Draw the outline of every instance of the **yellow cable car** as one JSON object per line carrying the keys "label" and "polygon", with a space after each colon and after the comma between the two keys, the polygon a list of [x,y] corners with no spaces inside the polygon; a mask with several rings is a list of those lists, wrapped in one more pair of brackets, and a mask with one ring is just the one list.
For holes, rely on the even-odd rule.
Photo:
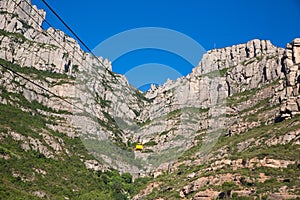
{"label": "yellow cable car", "polygon": [[137,143],[136,144],[135,150],[138,151],[142,151],[143,149],[143,144],[139,142]]}
{"label": "yellow cable car", "polygon": [[135,151],[142,151],[143,150],[143,146],[142,141],[140,136],[138,139],[138,143],[137,141],[135,148]]}

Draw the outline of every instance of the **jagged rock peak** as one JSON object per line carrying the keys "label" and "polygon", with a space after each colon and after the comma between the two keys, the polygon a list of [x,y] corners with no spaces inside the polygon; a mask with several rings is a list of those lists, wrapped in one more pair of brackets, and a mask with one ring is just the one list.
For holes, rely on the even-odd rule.
{"label": "jagged rock peak", "polygon": [[[90,54],[83,51],[77,41],[73,38],[67,35],[62,31],[51,27],[45,30],[41,27],[46,15],[45,11],[39,9],[29,1],[13,0],[2,0],[0,3],[0,9],[2,13],[0,16],[0,29],[4,31],[0,39],[3,44],[2,46],[7,46],[6,43],[11,43],[10,47],[1,48],[0,54],[0,58],[16,63],[22,66],[34,67],[40,70],[46,70],[59,73],[67,73],[71,75],[73,71],[82,71],[82,69],[89,69],[95,66],[104,67],[109,70],[112,70],[111,63],[106,59],[101,58],[96,58]],[[25,44],[20,47],[10,42],[15,39],[16,39]]]}
{"label": "jagged rock peak", "polygon": [[273,45],[269,40],[265,40],[253,39],[244,44],[232,45],[234,46],[218,49],[214,49],[209,51],[205,54],[203,56],[197,67],[194,68],[190,74],[175,81],[170,81],[159,87],[154,87],[146,93],[146,97],[152,99],[165,91],[167,91],[179,85],[186,81],[190,82],[194,82],[205,74],[219,70],[219,77],[225,77],[228,87],[228,94],[229,96],[235,93],[259,87],[284,76],[284,75],[281,71],[282,66],[281,61],[284,51],[284,49]]}
{"label": "jagged rock peak", "polygon": [[[32,6],[30,0],[25,1],[19,0],[13,0],[15,1],[9,0],[1,0],[0,3],[0,8],[1,10],[6,12],[9,14],[17,15],[21,20],[36,29],[41,30],[42,28],[41,29],[42,24],[45,19],[47,13],[43,10],[39,9],[34,5]],[[3,29],[6,27],[5,29],[11,29],[10,31],[12,32],[14,28],[18,27],[19,23],[17,19],[15,18],[14,18],[12,23],[8,24],[4,23],[7,22],[1,20],[0,24],[0,28]]]}
{"label": "jagged rock peak", "polygon": [[237,65],[249,59],[265,55],[275,55],[283,52],[283,49],[275,46],[269,40],[265,40],[253,39],[244,44],[240,44],[218,49],[214,49],[209,51],[205,54],[204,54],[202,59],[197,67],[193,69],[192,74],[199,75],[207,73],[211,71],[218,70],[225,68],[229,68]]}

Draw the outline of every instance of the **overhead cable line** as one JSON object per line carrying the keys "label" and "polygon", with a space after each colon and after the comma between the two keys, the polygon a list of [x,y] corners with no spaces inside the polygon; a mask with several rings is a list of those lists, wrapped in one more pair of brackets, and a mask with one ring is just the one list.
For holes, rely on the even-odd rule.
{"label": "overhead cable line", "polygon": [[83,109],[77,106],[69,101],[58,95],[46,88],[38,84],[26,77],[12,69],[0,63],[0,67],[1,66],[6,69],[17,75],[22,78],[36,86],[45,91],[60,99],[69,104],[79,109],[84,111]]}
{"label": "overhead cable line", "polygon": [[[16,4],[18,3],[14,0],[13,0],[15,3],[24,13],[25,14],[30,18],[39,26],[42,28],[39,24],[40,23],[29,14],[31,13],[29,13],[21,7],[20,8],[20,4]],[[47,35],[48,35],[63,49],[68,52],[68,50],[62,45],[60,41],[59,41],[53,36],[48,32],[46,30]],[[40,13],[36,11],[30,3],[25,0],[23,0],[27,5],[31,6],[31,7],[36,13],[37,14],[41,17],[43,17]],[[72,58],[82,65],[84,64],[80,62],[74,55],[75,54],[71,54]],[[51,27],[55,27],[45,19],[44,21]],[[73,48],[74,51],[74,47],[72,46],[68,43],[65,43],[70,47]],[[83,52],[75,51],[79,54],[80,54]],[[93,65],[89,63],[86,64],[89,64],[91,66]],[[101,62],[100,60],[101,65],[104,66]],[[56,32],[55,28],[54,31]],[[63,39],[62,37],[61,39]]]}
{"label": "overhead cable line", "polygon": [[[31,83],[36,86],[58,98],[71,105],[85,112],[86,112],[85,110],[81,108],[69,101],[62,97],[58,95],[46,88],[38,84],[26,77],[12,69],[8,67],[3,65],[4,64],[0,64],[2,67],[10,71],[20,77]],[[12,0],[15,2],[15,6],[14,8],[15,10],[17,6],[27,15],[36,23],[39,25],[37,21],[21,7],[20,8],[20,4],[17,4],[15,0]],[[53,36],[49,35],[51,37],[65,50],[67,51],[67,49],[60,44]],[[36,56],[43,60],[44,59],[40,56],[35,52]],[[80,62],[80,61],[76,59],[74,55],[73,54],[73,58],[78,61],[79,64]],[[25,0],[23,0],[27,3],[29,3]],[[28,49],[24,47],[25,49],[30,50]]]}
{"label": "overhead cable line", "polygon": [[52,7],[44,0],[42,0],[43,2],[49,9],[60,21],[74,36],[78,39],[81,44],[83,44],[84,47],[91,53],[93,52],[90,49],[79,37],[70,27],[57,13],[58,12],[54,11]]}
{"label": "overhead cable line", "polygon": [[90,53],[93,55],[104,68],[109,71],[110,74],[114,76],[111,71],[106,68],[105,66],[99,59],[91,50],[79,37],[70,27],[59,15],[45,0],[42,0],[43,2],[50,10],[63,24],[78,40],[89,52]]}
{"label": "overhead cable line", "polygon": [[[40,88],[56,97],[73,106],[85,112],[85,110],[77,106],[71,102],[62,97],[58,95],[46,88],[38,84],[26,77],[10,68],[1,64],[2,67],[8,70],[24,79],[28,81],[34,85]],[[13,0],[15,3],[15,10],[17,6],[39,26],[40,26],[38,22],[26,11],[20,6],[21,5],[14,0]],[[56,41],[58,45],[62,47],[62,49],[66,50],[68,53],[68,51],[60,42],[56,40],[57,39],[47,32],[46,32],[48,35]],[[103,67],[105,69],[110,72],[113,76],[115,78],[111,71],[108,70],[99,59],[94,55],[93,55]],[[26,0],[22,0],[25,2],[39,15],[42,17],[32,6],[33,5],[29,4]],[[72,55],[71,55],[73,59],[82,64],[75,56],[74,54]],[[49,22],[45,20],[46,23],[51,27],[53,27]],[[93,67],[90,63],[86,62],[92,67]],[[72,47],[68,42],[67,44],[71,47]],[[81,41],[79,37],[80,42],[84,43]],[[39,57],[41,58],[38,54],[37,57]],[[77,34],[76,36],[78,37]]]}
{"label": "overhead cable line", "polygon": [[[93,56],[104,69],[105,70],[109,73],[114,80],[118,82],[116,83],[120,83],[120,80],[118,79],[117,78],[112,71],[108,70],[104,65],[102,61],[100,61],[98,57],[89,49],[90,52]],[[22,1],[26,2],[37,14],[38,15],[43,18],[45,16],[43,16],[35,9],[33,7],[30,3],[25,0]],[[21,9],[33,20],[40,26],[39,23],[18,4]],[[102,74],[100,74],[94,69],[92,64],[87,62],[93,71],[98,74],[103,78],[105,76]],[[61,43],[55,39],[52,35],[48,35],[51,37],[64,49],[67,51],[69,51],[63,47]],[[55,27],[45,19],[44,21],[51,27]],[[74,33],[76,33],[68,26],[67,28]],[[72,57],[80,63],[75,57],[73,53]],[[83,41],[79,38],[77,34],[76,35],[81,42],[83,43]],[[67,25],[62,19],[63,18],[59,17],[63,22],[63,23]],[[73,47],[71,45],[67,43],[71,48]],[[55,12],[48,4],[49,7]],[[59,16],[57,13],[55,14]],[[83,44],[86,46],[88,45]],[[15,2],[16,4],[15,0],[13,0]]]}

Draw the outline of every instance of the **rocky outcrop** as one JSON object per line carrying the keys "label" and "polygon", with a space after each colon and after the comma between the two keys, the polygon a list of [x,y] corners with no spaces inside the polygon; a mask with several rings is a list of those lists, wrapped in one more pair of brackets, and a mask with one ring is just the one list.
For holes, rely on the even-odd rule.
{"label": "rocky outcrop", "polygon": [[286,82],[285,80],[284,87],[284,95],[282,99],[281,100],[282,104],[281,109],[281,116],[284,118],[288,118],[296,115],[300,113],[300,38],[296,39],[292,42],[288,44],[285,51],[285,55],[283,61],[283,67],[285,74]]}
{"label": "rocky outcrop", "polygon": [[[28,26],[30,26],[35,29],[41,30],[41,27],[46,15],[46,12],[42,10],[37,9],[36,5],[31,5],[30,1],[26,2],[21,0],[16,0],[12,1],[6,0],[2,0],[0,3],[0,9],[7,15],[1,15],[2,18],[0,26],[0,29],[5,29],[11,32],[23,31],[22,30],[22,26],[21,24],[27,23]],[[19,19],[15,18],[9,18],[12,16],[18,16]]]}
{"label": "rocky outcrop", "polygon": [[[223,185],[225,183],[231,182],[240,187],[240,189],[236,191],[230,191],[229,195],[235,193],[239,196],[248,196],[255,193],[255,187],[252,187],[252,191],[246,190],[241,190],[242,186],[245,182],[249,183],[260,182],[265,182],[273,177],[269,177],[262,173],[260,173],[256,180],[252,179],[249,177],[244,177],[235,171],[244,168],[249,168],[254,169],[259,167],[276,168],[285,168],[289,165],[295,164],[295,161],[279,160],[263,158],[263,159],[254,158],[246,161],[244,161],[241,159],[233,161],[231,160],[224,160],[218,161],[212,164],[210,169],[201,170],[192,176],[194,179],[187,185],[182,188],[180,192],[180,197],[184,198],[193,194],[193,199],[212,199],[216,198],[221,195],[224,195],[224,192],[216,191],[209,189],[203,190],[211,185],[215,186],[214,187]],[[212,171],[220,171],[221,169],[225,169],[230,166],[232,169],[232,173],[220,174],[216,173],[215,175],[203,176],[201,175],[205,173],[205,170]],[[288,196],[291,195],[287,192],[284,193]],[[194,176],[197,177],[202,176],[195,180]],[[278,195],[283,195],[283,191],[282,193],[278,193]],[[190,179],[189,175],[187,178]]]}
{"label": "rocky outcrop", "polygon": [[32,192],[33,195],[40,198],[46,198],[47,196],[47,194],[43,191],[36,191]]}
{"label": "rocky outcrop", "polygon": [[[222,175],[215,177],[214,176],[204,177],[198,178],[198,179],[190,183],[190,185],[183,187],[183,188],[180,192],[180,196],[183,197],[184,197],[191,193],[195,192],[201,188],[208,184],[218,185],[222,185],[224,182],[228,182],[234,180],[239,180],[240,178],[240,176],[238,176],[230,174],[224,174],[226,175]],[[206,196],[202,196],[201,192],[197,193],[194,197],[196,199],[200,198],[198,197],[217,198],[220,192],[214,191],[212,192],[206,193]]]}
{"label": "rocky outcrop", "polygon": [[100,171],[104,172],[102,171],[107,170],[107,168],[106,168],[101,164],[97,161],[95,160],[86,160],[84,163],[87,169],[90,169],[96,171]]}
{"label": "rocky outcrop", "polygon": [[[152,119],[169,112],[187,106],[191,106],[200,105],[205,108],[210,107],[219,99],[223,99],[236,93],[261,87],[285,76],[281,71],[281,60],[284,50],[273,45],[268,41],[255,39],[244,44],[208,51],[203,57],[198,66],[194,68],[191,74],[184,78],[181,78],[175,81],[167,81],[163,86],[153,87],[146,93],[146,97],[153,99],[153,103],[141,114],[141,120]],[[215,90],[216,94],[214,96],[211,90]],[[218,82],[215,86],[212,84]]]}
{"label": "rocky outcrop", "polygon": [[276,47],[268,40],[261,40],[255,39],[243,44],[235,45],[231,47],[222,48],[209,51],[206,55],[204,55],[199,65],[193,70],[192,75],[198,76],[196,75],[206,74],[212,71],[220,70],[220,76],[226,76],[226,80],[228,87],[227,91],[229,96],[235,93],[259,87],[269,82],[271,82],[283,76],[281,69],[281,59],[284,49]]}
{"label": "rocky outcrop", "polygon": [[287,194],[277,193],[273,193],[275,194],[270,194],[267,199],[268,200],[281,200],[296,199],[300,197],[297,195]]}
{"label": "rocky outcrop", "polygon": [[152,182],[154,183],[150,183],[146,188],[142,189],[139,195],[132,198],[132,200],[137,200],[142,199],[147,195],[151,193],[152,191],[158,187],[159,187],[160,183],[158,182]]}
{"label": "rocky outcrop", "polygon": [[0,39],[1,43],[0,48],[1,49],[0,58],[16,63],[24,67],[34,67],[40,70],[45,70],[60,73],[67,73],[70,75],[85,67],[95,65],[99,65],[99,60],[101,63],[100,68],[106,68],[111,70],[111,63],[106,59],[100,58],[98,59],[83,51],[75,40],[61,31],[51,27],[46,31],[42,29],[42,23],[44,22],[46,14],[45,11],[37,9],[37,7],[31,5],[30,1],[12,0],[4,0],[0,2],[1,12],[6,14],[0,14],[0,30],[1,28]]}
{"label": "rocky outcrop", "polygon": [[204,190],[206,191],[200,191],[196,193],[192,199],[195,200],[206,200],[218,198],[219,194],[219,193],[220,192],[209,189]]}

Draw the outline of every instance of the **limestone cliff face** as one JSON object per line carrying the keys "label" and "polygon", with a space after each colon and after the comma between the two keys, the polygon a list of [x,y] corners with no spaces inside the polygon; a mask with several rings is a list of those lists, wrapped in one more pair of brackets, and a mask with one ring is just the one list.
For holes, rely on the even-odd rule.
{"label": "limestone cliff face", "polygon": [[[199,105],[206,106],[211,103],[205,97],[208,92],[209,87],[205,83],[204,79],[209,77],[210,73],[216,77],[222,86],[222,93],[227,97],[236,93],[257,88],[274,81],[274,80],[285,77],[281,69],[282,68],[281,61],[284,51],[284,49],[276,47],[268,41],[255,39],[247,43],[220,49],[212,50],[205,54],[198,66],[193,69],[192,73],[187,76],[176,81],[170,81],[157,88],[153,87],[150,91],[146,93],[147,97],[163,104],[165,99],[168,99],[167,96],[179,96],[183,92],[178,91],[171,93],[173,94],[163,95],[168,92],[171,92],[175,88],[187,84],[186,88],[188,95],[188,100],[186,101],[195,102]],[[178,98],[174,100],[173,104],[182,104]]]}
{"label": "limestone cliff face", "polygon": [[163,86],[151,89],[146,95],[150,98],[154,98],[169,89],[174,85],[176,85],[186,79],[194,85],[198,85],[199,87],[189,87],[190,93],[194,93],[200,90],[203,91],[205,87],[199,89],[202,85],[195,80],[203,75],[206,75],[212,72],[217,72],[214,76],[223,77],[226,82],[226,96],[229,96],[235,93],[263,86],[279,78],[283,78],[284,74],[282,71],[282,65],[281,60],[284,53],[284,49],[276,47],[267,40],[261,40],[255,39],[246,43],[224,48],[208,51],[203,57],[198,66],[194,68],[191,74],[186,77],[172,83],[172,81],[168,82]]}
{"label": "limestone cliff face", "polygon": [[[31,6],[30,2],[28,3],[25,2],[20,0],[10,1],[8,0],[4,0],[0,2],[0,7],[2,12],[7,15],[1,15],[2,18],[0,27],[1,29],[5,29],[12,32],[18,31],[22,31],[26,32],[27,30],[22,26],[24,22],[25,23],[35,29],[41,30],[41,26],[44,20],[46,15],[45,11],[37,9],[36,5]],[[16,19],[16,14],[20,18]]]}
{"label": "limestone cliff face", "polygon": [[[0,1],[2,15],[0,15],[1,26],[0,43],[0,58],[7,61],[27,68],[31,68],[55,74],[65,74],[65,77],[70,79],[64,83],[62,82],[58,84],[59,80],[55,80],[50,78],[43,83],[45,88],[71,101],[75,96],[75,91],[87,95],[87,91],[81,91],[80,82],[89,78],[89,84],[93,85],[91,89],[97,90],[98,98],[108,102],[116,102],[119,98],[123,98],[125,102],[122,106],[125,113],[131,118],[136,117],[130,106],[134,108],[137,113],[141,107],[134,103],[139,101],[135,95],[137,91],[130,86],[124,76],[120,75],[114,75],[111,71],[111,63],[106,59],[101,58],[96,58],[80,49],[79,45],[75,40],[64,33],[51,27],[47,31],[41,28],[43,21],[44,23],[46,13],[42,10],[37,9],[36,6],[31,7],[31,2],[7,0]],[[73,110],[64,102],[59,102],[60,105],[49,102],[49,106],[59,109],[64,108],[69,111]],[[34,99],[39,95],[34,94],[30,97],[29,93],[25,92],[25,96],[30,100]],[[82,100],[72,102],[78,105],[87,103]],[[112,112],[107,105],[104,111]],[[125,91],[117,90],[121,87]],[[86,74],[82,75],[84,73],[89,73],[87,78]],[[77,97],[83,96],[77,93]],[[43,101],[40,97],[38,101]],[[97,96],[93,94],[94,99]],[[128,98],[125,98],[125,93]]]}
{"label": "limestone cliff face", "polygon": [[229,96],[235,93],[259,87],[276,79],[282,77],[281,66],[281,60],[284,49],[276,47],[268,40],[261,40],[255,39],[246,43],[220,49],[210,51],[204,56],[199,65],[199,66],[194,69],[192,74],[199,75],[207,73],[214,70],[223,70],[223,75],[225,75],[228,88],[228,96]]}
{"label": "limestone cliff face", "polygon": [[298,114],[299,114],[300,110],[300,39],[295,39],[294,41],[288,44],[287,45],[285,52],[283,63],[283,68],[285,75],[286,80],[284,84],[284,95],[281,100],[282,102],[281,110],[282,116],[283,118],[294,116]]}
{"label": "limestone cliff face", "polygon": [[[46,14],[44,10],[39,10],[36,6],[32,6],[29,1],[11,0],[4,0],[0,2],[2,14],[0,20],[1,21],[0,28],[4,31],[1,35],[1,41],[2,45],[0,57],[4,59],[23,66],[34,67],[40,70],[45,70],[60,73],[65,73],[72,74],[72,71],[76,70],[80,70],[81,67],[99,64],[98,60],[81,50],[79,45],[75,40],[64,33],[51,27],[46,31],[42,29],[42,23],[44,22]],[[111,63],[106,60],[99,58],[103,62],[103,66],[111,70]],[[74,65],[76,69],[73,69]]]}

